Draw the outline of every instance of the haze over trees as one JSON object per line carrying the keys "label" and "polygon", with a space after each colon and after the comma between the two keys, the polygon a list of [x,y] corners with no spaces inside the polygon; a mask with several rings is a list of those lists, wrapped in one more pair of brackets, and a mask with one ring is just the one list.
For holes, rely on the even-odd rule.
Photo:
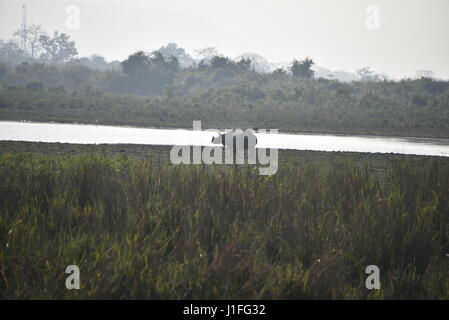
{"label": "haze over trees", "polygon": [[164,87],[172,83],[176,73],[179,69],[179,61],[177,57],[171,56],[167,58],[159,50],[147,55],[143,50],[131,55],[125,60],[121,64],[125,77],[118,78],[113,85],[118,91],[140,94],[148,94],[161,92]]}
{"label": "haze over trees", "polygon": [[193,58],[188,54],[184,48],[180,48],[176,43],[171,42],[166,45],[159,48],[157,51],[163,55],[165,59],[171,59],[169,58],[174,57],[179,61],[179,65],[183,67],[188,67],[192,66],[195,62],[194,58]]}
{"label": "haze over trees", "polygon": [[314,72],[311,67],[315,64],[312,59],[308,58],[305,59],[301,61],[299,61],[295,59],[292,63],[291,70],[293,76],[305,79],[310,79],[314,76]]}
{"label": "haze over trees", "polygon": [[290,65],[280,67],[272,65],[259,55],[248,53],[233,59],[220,54],[214,46],[197,50],[194,57],[175,43],[170,43],[152,52],[140,51],[130,54],[125,60],[108,62],[103,56],[78,57],[75,43],[65,34],[56,32],[50,37],[39,26],[32,26],[29,31],[35,34],[24,51],[14,40],[0,42],[0,116],[4,119],[28,119],[52,121],[74,121],[96,123],[191,127],[192,120],[201,119],[217,127],[273,127],[281,130],[298,131],[343,132],[449,137],[449,82],[435,79],[430,71],[419,71],[420,78],[391,81],[384,75],[377,74],[368,67],[358,69],[356,75],[340,71],[340,75],[353,81],[343,83],[336,78],[336,72],[316,66],[312,58],[294,59]]}
{"label": "haze over trees", "polygon": [[41,37],[46,35],[45,31],[40,24],[38,25],[33,24],[24,30],[18,30],[14,32],[14,37],[18,39],[25,38],[25,42],[27,46],[30,50],[31,59],[35,58],[39,50],[42,46],[42,41]]}
{"label": "haze over trees", "polygon": [[[0,59],[6,62],[17,62],[21,60],[28,61],[39,61],[51,63],[61,63],[66,62],[74,58],[78,53],[76,46],[74,41],[70,41],[70,37],[66,34],[55,31],[52,35],[48,35],[41,25],[32,24],[24,30],[18,30],[13,33],[15,39],[6,42],[7,48],[3,45],[0,46]],[[14,52],[19,53],[19,57],[18,61],[11,61],[11,56]],[[18,44],[23,38],[26,48],[21,48]]]}
{"label": "haze over trees", "polygon": [[62,63],[72,59],[72,58],[78,54],[74,41],[69,41],[69,36],[63,33],[59,34],[56,30],[53,35],[54,36],[42,35],[39,38],[39,43],[41,48],[43,52],[41,53],[40,58],[45,61],[49,61],[53,63]]}
{"label": "haze over trees", "polygon": [[[295,59],[289,64],[272,63],[262,56],[252,52],[243,53],[234,59],[224,56],[214,47],[207,47],[196,50],[194,55],[189,54],[186,50],[174,42],[170,42],[156,50],[168,61],[174,56],[178,61],[180,68],[202,68],[214,61],[214,67],[225,61],[221,58],[235,61],[250,60],[250,69],[260,73],[272,73],[281,74],[285,72],[299,78],[309,79],[314,77],[339,80],[344,82],[359,81],[380,81],[389,78],[384,74],[377,74],[368,67],[357,69],[357,74],[341,70],[333,71],[318,65],[309,57],[302,60]],[[78,57],[78,51],[74,41],[66,34],[56,31],[51,35],[40,25],[32,24],[25,30],[18,30],[13,33],[13,39],[5,40],[0,40],[0,62],[4,63],[17,64],[24,62],[34,63],[59,64],[66,62],[74,62],[93,69],[106,70],[116,70],[120,68],[120,61],[108,61],[102,56],[95,54],[90,57]],[[429,70],[417,70],[416,77],[434,78],[435,74]],[[23,49],[19,44],[24,37],[27,46]],[[153,54],[151,51],[145,54]]]}

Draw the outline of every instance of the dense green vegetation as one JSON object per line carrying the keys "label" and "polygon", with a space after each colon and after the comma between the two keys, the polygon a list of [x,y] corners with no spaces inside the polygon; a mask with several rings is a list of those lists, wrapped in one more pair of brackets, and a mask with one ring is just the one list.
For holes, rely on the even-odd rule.
{"label": "dense green vegetation", "polygon": [[[151,160],[164,165],[171,164],[170,157],[171,146],[144,145],[130,144],[103,144],[97,145],[62,143],[24,142],[16,141],[0,141],[0,154],[5,153],[19,153],[26,157],[31,157],[38,155],[57,157],[73,156],[85,154],[99,153],[108,157],[113,157],[115,156],[127,158],[131,157],[140,160]],[[359,168],[366,169],[372,174],[384,178],[386,170],[396,163],[405,161],[411,165],[416,167],[425,166],[431,161],[448,162],[447,158],[414,155],[367,153],[333,152],[289,150],[278,149],[278,156],[279,165],[289,164],[298,165],[307,165],[311,163],[317,165],[329,166],[330,163],[337,162],[352,162]]]}
{"label": "dense green vegetation", "polygon": [[[50,65],[26,64],[6,67],[2,77],[0,72],[0,119],[94,123],[166,127],[178,127],[191,128],[193,120],[202,120],[205,126],[219,128],[275,128],[286,131],[351,133],[440,137],[449,138],[449,83],[425,78],[418,80],[343,83],[336,80],[316,79],[305,79],[282,73],[261,74],[248,69],[248,65],[235,63],[215,67],[211,65],[194,68],[185,68],[166,73],[170,83],[159,90],[163,83],[138,80],[145,75],[130,76],[119,71],[97,71],[84,67],[70,64],[59,66]],[[154,93],[142,95],[134,91],[152,82]],[[147,71],[154,76],[154,72]]]}
{"label": "dense green vegetation", "polygon": [[[272,177],[262,176],[251,166],[172,166],[144,154],[134,157],[113,154],[139,149],[134,146],[86,146],[26,144],[2,142],[0,163],[0,298],[236,298],[361,298],[378,299],[449,298],[449,163],[443,158],[421,157],[331,154],[302,152],[310,161],[292,158]],[[81,273],[81,290],[65,290],[65,267],[70,264],[79,265]],[[368,291],[365,287],[365,266],[377,264],[381,271],[381,290]],[[375,159],[384,162],[374,170],[368,165]],[[150,154],[163,153],[163,146],[143,153]],[[8,149],[25,150],[29,153],[9,153]],[[56,149],[60,155],[42,155]]]}

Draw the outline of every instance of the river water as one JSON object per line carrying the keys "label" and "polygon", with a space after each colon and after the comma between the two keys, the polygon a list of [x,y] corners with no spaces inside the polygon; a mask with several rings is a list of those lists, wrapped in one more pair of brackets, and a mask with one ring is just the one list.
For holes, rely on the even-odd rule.
{"label": "river water", "polygon": [[[210,142],[215,132],[207,131],[197,131],[182,129],[156,129],[129,127],[94,125],[4,121],[0,121],[0,140],[42,142],[52,142],[82,144],[134,144],[157,145],[190,145],[215,146]],[[449,157],[449,139],[405,138],[370,136],[333,135],[311,134],[268,134],[256,133],[258,140],[257,148],[269,148],[303,150],[355,152],[390,153],[424,155]]]}

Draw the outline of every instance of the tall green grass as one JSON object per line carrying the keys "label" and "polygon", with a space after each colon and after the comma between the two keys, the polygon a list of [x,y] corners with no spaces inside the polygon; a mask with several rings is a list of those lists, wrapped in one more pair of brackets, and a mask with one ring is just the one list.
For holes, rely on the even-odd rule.
{"label": "tall green grass", "polygon": [[[301,164],[284,164],[272,177],[260,176],[253,166],[171,166],[144,159],[135,160],[122,156],[91,155],[59,157],[11,154],[0,155],[0,298],[95,298],[204,299],[307,299],[311,298],[340,299],[413,299],[418,298],[449,299],[449,209],[449,166],[443,162],[430,162],[420,167],[412,166],[406,161],[395,161],[382,176],[350,161],[331,162],[327,165]],[[81,290],[65,289],[65,267],[72,264],[79,266],[81,274]],[[365,285],[365,267],[373,264],[380,267],[381,290],[366,290]]]}

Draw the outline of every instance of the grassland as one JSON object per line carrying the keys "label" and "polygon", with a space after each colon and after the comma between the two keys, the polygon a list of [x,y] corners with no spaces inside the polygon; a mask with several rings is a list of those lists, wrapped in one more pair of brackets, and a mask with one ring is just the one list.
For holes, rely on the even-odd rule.
{"label": "grassland", "polygon": [[[0,142],[0,298],[50,298],[247,299],[449,299],[449,161],[443,158],[384,155],[281,151],[279,171],[271,177],[261,176],[252,166],[172,166],[167,161],[168,147],[147,147],[131,145],[103,146]],[[72,264],[79,266],[81,274],[81,289],[69,291],[65,287],[65,267]],[[366,265],[378,265],[381,273],[381,290],[365,289]]]}

